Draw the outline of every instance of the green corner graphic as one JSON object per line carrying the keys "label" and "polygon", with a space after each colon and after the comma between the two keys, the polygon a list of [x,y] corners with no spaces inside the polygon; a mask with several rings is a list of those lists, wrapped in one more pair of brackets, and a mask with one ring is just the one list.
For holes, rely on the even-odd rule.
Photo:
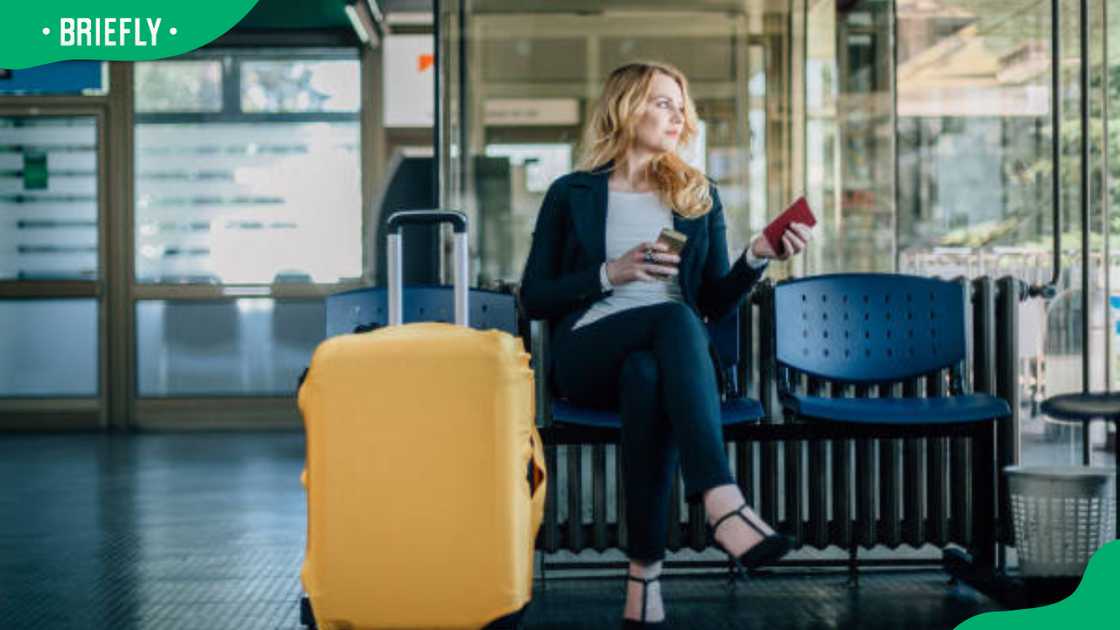
{"label": "green corner graphic", "polygon": [[13,2],[5,8],[4,20],[0,20],[0,68],[20,69],[67,60],[142,61],[176,56],[198,48],[216,39],[238,23],[259,0],[54,0],[50,2]]}
{"label": "green corner graphic", "polygon": [[1118,628],[1116,608],[1117,585],[1120,580],[1120,541],[1113,541],[1099,549],[1092,557],[1076,591],[1066,599],[1048,606],[1021,610],[985,613],[972,618],[957,626],[957,630],[1050,630],[1066,628],[1089,629]]}

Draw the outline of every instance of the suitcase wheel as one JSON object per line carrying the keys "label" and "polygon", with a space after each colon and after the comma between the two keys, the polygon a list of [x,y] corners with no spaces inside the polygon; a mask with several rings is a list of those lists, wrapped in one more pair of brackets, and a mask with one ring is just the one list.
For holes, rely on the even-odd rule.
{"label": "suitcase wheel", "polygon": [[305,626],[311,630],[315,630],[317,627],[309,598],[306,595],[301,597],[300,604],[300,621],[303,626]]}

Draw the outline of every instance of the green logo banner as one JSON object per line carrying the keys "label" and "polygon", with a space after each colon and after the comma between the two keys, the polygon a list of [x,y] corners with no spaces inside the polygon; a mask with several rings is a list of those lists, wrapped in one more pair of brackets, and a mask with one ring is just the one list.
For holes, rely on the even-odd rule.
{"label": "green logo banner", "polygon": [[216,39],[237,24],[259,0],[53,0],[49,2],[16,0],[6,5],[0,25],[0,68],[19,69],[65,60],[142,61],[176,56],[200,47]]}
{"label": "green logo banner", "polygon": [[1022,610],[986,613],[972,618],[957,626],[957,630],[1020,630],[1103,629],[1120,627],[1117,620],[1116,601],[1117,584],[1120,579],[1120,541],[1112,541],[1098,550],[1092,557],[1076,591],[1066,599],[1053,605]]}

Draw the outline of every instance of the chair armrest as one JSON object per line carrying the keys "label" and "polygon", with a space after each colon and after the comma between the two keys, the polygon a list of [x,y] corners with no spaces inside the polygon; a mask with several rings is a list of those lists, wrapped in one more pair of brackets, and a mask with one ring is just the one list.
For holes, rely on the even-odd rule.
{"label": "chair armrest", "polygon": [[544,320],[533,320],[530,324],[531,350],[531,361],[534,372],[536,403],[536,423],[538,427],[549,427],[552,423],[552,417],[551,394],[549,384],[548,358],[549,346],[549,329],[548,322]]}

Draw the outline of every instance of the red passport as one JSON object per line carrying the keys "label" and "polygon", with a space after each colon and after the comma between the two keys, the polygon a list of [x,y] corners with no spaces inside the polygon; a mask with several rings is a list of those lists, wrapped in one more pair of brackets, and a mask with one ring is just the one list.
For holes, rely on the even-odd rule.
{"label": "red passport", "polygon": [[798,198],[763,230],[763,235],[777,254],[782,255],[784,247],[782,241],[782,236],[793,222],[803,223],[811,227],[815,225],[817,221],[803,196]]}

